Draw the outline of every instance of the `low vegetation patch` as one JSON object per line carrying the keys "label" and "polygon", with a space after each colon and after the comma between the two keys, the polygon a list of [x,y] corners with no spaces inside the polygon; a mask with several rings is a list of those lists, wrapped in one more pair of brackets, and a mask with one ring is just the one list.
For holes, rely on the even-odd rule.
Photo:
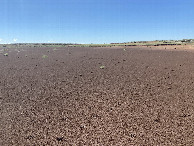
{"label": "low vegetation patch", "polygon": [[100,69],[104,69],[106,67],[104,66],[100,66]]}
{"label": "low vegetation patch", "polygon": [[42,58],[48,58],[48,56],[47,55],[43,55]]}

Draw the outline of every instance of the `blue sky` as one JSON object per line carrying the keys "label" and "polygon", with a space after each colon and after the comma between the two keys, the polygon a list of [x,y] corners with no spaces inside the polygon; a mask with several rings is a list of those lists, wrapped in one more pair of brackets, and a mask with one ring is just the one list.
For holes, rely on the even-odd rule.
{"label": "blue sky", "polygon": [[123,42],[146,40],[178,39],[189,38],[194,38],[194,0],[0,0],[0,43],[32,43],[36,42],[39,43],[43,42],[66,43],[100,43]]}

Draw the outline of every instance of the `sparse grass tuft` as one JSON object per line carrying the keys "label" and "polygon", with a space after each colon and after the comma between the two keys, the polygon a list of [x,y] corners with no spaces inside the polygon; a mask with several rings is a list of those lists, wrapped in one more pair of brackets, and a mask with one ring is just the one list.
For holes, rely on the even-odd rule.
{"label": "sparse grass tuft", "polygon": [[4,56],[8,56],[8,53],[5,53]]}
{"label": "sparse grass tuft", "polygon": [[42,58],[47,58],[48,56],[47,55],[43,55]]}
{"label": "sparse grass tuft", "polygon": [[100,69],[104,69],[106,67],[104,66],[100,66]]}

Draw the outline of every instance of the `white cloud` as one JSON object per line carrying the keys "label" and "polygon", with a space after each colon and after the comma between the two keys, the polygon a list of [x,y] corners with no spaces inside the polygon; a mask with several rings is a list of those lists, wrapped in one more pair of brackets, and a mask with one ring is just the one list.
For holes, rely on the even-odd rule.
{"label": "white cloud", "polygon": [[50,41],[47,42],[50,43]]}
{"label": "white cloud", "polygon": [[18,40],[15,38],[12,40],[15,42]]}
{"label": "white cloud", "polygon": [[2,41],[1,37],[0,39],[0,43]]}

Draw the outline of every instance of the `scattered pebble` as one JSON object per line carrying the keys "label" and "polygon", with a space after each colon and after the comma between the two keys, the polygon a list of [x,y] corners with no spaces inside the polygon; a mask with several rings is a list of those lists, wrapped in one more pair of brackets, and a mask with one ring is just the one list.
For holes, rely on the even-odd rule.
{"label": "scattered pebble", "polygon": [[58,141],[62,141],[64,137],[57,137],[56,140]]}

